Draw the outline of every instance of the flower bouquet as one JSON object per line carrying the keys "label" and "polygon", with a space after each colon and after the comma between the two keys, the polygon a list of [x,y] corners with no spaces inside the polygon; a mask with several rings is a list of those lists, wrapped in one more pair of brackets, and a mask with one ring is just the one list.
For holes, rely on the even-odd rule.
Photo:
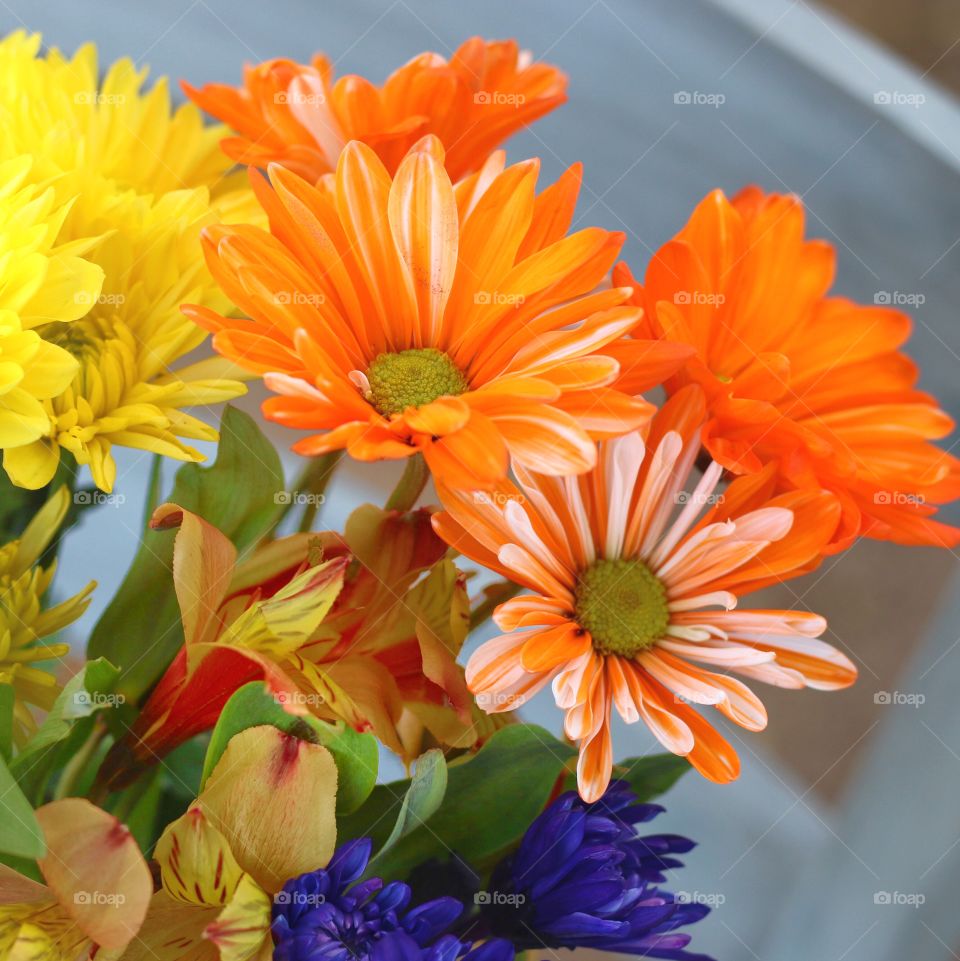
{"label": "flower bouquet", "polygon": [[[713,191],[637,275],[619,256],[624,236],[574,220],[582,167],[544,184],[536,158],[508,164],[502,143],[566,100],[565,74],[507,41],[468,40],[449,58],[424,52],[382,83],[335,74],[325,56],[248,65],[239,85],[183,86],[184,105],[127,59],[100,70],[92,46],[68,57],[18,32],[0,40],[0,445],[3,449],[0,580],[0,956],[18,961],[254,961],[501,961],[573,947],[692,961],[691,929],[709,907],[673,893],[668,877],[694,842],[644,826],[664,810],[655,800],[689,769],[717,784],[738,778],[737,731],[762,732],[768,715],[749,682],[830,691],[854,684],[856,665],[826,640],[822,615],[760,607],[749,594],[810,572],[862,538],[956,547],[960,533],[936,519],[937,506],[960,496],[960,461],[932,443],[953,429],[902,350],[911,322],[900,310],[833,297],[834,249],[806,236],[800,199],[749,187],[731,198]],[[154,458],[137,556],[79,650],[61,635],[88,607],[95,584],[64,598],[53,584],[57,553],[72,526],[124,494],[115,445]],[[354,503],[342,530],[326,529],[327,486],[343,461],[399,463],[395,488],[378,503]],[[645,725],[664,751],[615,756],[611,731],[615,725]],[[277,439],[288,429],[303,469],[289,481],[265,428]],[[523,720],[531,698],[556,702],[556,733]],[[262,417],[225,405],[262,380]],[[192,441],[218,442],[209,467]]]}

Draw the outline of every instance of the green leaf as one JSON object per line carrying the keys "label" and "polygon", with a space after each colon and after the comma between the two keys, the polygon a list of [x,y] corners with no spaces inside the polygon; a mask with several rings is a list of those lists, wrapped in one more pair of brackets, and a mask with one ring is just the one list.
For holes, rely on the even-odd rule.
{"label": "green leaf", "polygon": [[421,826],[413,826],[402,810],[411,785],[408,780],[379,787],[357,815],[339,824],[340,837],[355,837],[366,831],[377,840],[384,833],[375,822],[389,821],[389,811],[397,810],[404,826],[389,848],[377,856],[377,874],[402,879],[416,866],[432,859],[445,860],[453,851],[472,864],[478,865],[517,842],[534,818],[541,812],[562,772],[576,751],[536,725],[510,725],[497,731],[477,754],[452,762],[447,766],[447,787],[441,802]]}
{"label": "green leaf", "polygon": [[641,802],[645,802],[664,794],[675,784],[678,779],[691,769],[687,759],[670,753],[659,754],[627,759],[615,765],[613,777],[625,780],[629,783]]}
{"label": "green leaf", "polygon": [[404,837],[423,825],[439,809],[447,789],[448,777],[446,761],[441,751],[437,749],[432,749],[423,754],[417,761],[414,775],[403,799],[398,816],[391,832],[374,859],[374,863]]}
{"label": "green leaf", "polygon": [[266,690],[262,682],[254,681],[238,689],[224,706],[210,739],[201,777],[201,788],[217,764],[231,738],[242,731],[254,726],[269,724],[285,732],[325,746],[332,754],[338,769],[337,813],[347,814],[355,810],[368,798],[376,783],[379,755],[376,739],[372,735],[359,733],[344,725],[327,723],[310,716],[296,716],[289,713]]}
{"label": "green leaf", "polygon": [[13,686],[8,683],[2,683],[0,687],[0,755],[5,760],[9,761],[12,753],[13,733],[13,712],[15,700],[15,692]]}
{"label": "green leaf", "polygon": [[118,705],[119,697],[111,692],[118,676],[117,668],[103,657],[88,662],[64,687],[38,729],[10,763],[10,770],[27,796],[39,803],[47,780],[65,757],[72,756],[85,740],[91,729],[94,715]]}
{"label": "green leaf", "polygon": [[6,764],[0,760],[0,851],[19,857],[35,859],[44,857],[46,850],[42,832],[31,805],[13,777]]}
{"label": "green leaf", "polygon": [[[122,585],[93,630],[88,649],[90,656],[105,656],[122,669],[117,689],[135,704],[161,675],[183,642],[182,626],[172,578],[173,533],[150,531],[145,525],[138,552]],[[282,467],[276,451],[249,416],[227,405],[223,415],[216,461],[209,467],[186,463],[177,473],[173,491],[167,499],[199,515],[222,531],[241,552],[255,544],[271,527],[282,509],[276,495],[284,486]]]}

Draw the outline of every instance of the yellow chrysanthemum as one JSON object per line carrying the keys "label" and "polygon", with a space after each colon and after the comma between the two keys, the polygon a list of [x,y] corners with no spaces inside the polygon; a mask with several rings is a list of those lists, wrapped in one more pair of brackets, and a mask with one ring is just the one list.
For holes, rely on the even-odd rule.
{"label": "yellow chrysanthemum", "polygon": [[104,271],[76,255],[82,244],[64,245],[59,240],[67,205],[58,205],[52,189],[43,190],[24,184],[31,170],[31,158],[24,155],[0,162],[0,447],[7,448],[29,443],[46,433],[48,419],[42,402],[66,389],[78,366],[68,352],[42,339],[36,328],[54,321],[73,321],[84,314],[100,291]]}
{"label": "yellow chrysanthemum", "polygon": [[43,644],[39,642],[75,621],[87,607],[95,582],[91,583],[76,595],[54,607],[43,608],[43,599],[55,575],[55,562],[43,568],[37,561],[56,533],[68,509],[70,499],[67,487],[61,487],[34,517],[20,538],[0,547],[0,683],[13,685],[15,695],[14,718],[14,735],[16,743],[21,744],[37,726],[30,706],[49,711],[60,689],[53,675],[35,664],[62,657],[70,650],[66,643]]}
{"label": "yellow chrysanthemum", "polygon": [[[25,153],[34,157],[24,183],[51,191],[49,203],[63,204],[58,241],[83,244],[80,253],[104,274],[102,286],[74,283],[68,293],[69,316],[49,312],[35,337],[61,362],[57,381],[36,397],[44,411],[32,406],[30,427],[4,444],[4,468],[17,485],[36,489],[50,482],[64,449],[89,468],[98,487],[111,491],[117,471],[110,450],[115,443],[185,460],[203,459],[185,440],[216,439],[215,431],[182,408],[217,403],[245,392],[230,366],[214,360],[175,370],[177,361],[202,343],[203,334],[179,312],[180,302],[196,300],[227,311],[229,305],[206,271],[198,241],[200,228],[219,221],[250,218],[251,191],[236,176],[217,145],[225,130],[204,126],[200,112],[190,104],[173,110],[164,78],[145,92],[146,71],[123,59],[110,67],[100,81],[96,50],[88,44],[69,59],[53,49],[40,56],[40,38],[19,32],[0,41],[0,161]],[[7,264],[0,258],[0,291],[7,282]],[[0,364],[0,391],[6,373]]]}

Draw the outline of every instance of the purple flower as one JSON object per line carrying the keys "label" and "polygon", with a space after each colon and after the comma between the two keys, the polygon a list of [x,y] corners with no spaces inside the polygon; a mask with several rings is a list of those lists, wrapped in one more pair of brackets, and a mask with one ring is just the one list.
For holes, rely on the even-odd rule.
{"label": "purple flower", "polygon": [[703,905],[679,903],[671,893],[660,889],[665,870],[683,866],[675,856],[695,847],[689,839],[671,834],[637,836],[635,825],[651,820],[664,810],[659,805],[639,803],[626,781],[614,781],[600,800],[588,805],[574,791],[561,795],[530,825],[517,850],[495,868],[482,903],[479,930],[511,940],[517,950],[588,947],[638,956],[686,961],[711,961],[706,955],[687,953],[690,935],[676,930],[702,919],[710,910]]}
{"label": "purple flower", "polygon": [[274,898],[272,929],[275,961],[475,961],[513,961],[513,946],[497,938],[475,947],[447,932],[464,910],[460,900],[443,896],[410,909],[411,888],[403,882],[384,883],[379,877],[361,881],[371,853],[371,840],[364,838],[344,844],[334,854],[327,867],[292,878]]}

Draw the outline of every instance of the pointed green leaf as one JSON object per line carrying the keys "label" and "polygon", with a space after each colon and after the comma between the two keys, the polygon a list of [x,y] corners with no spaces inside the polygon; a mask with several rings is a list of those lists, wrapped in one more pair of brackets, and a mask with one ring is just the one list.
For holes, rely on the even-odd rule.
{"label": "pointed green leaf", "polygon": [[19,857],[35,859],[45,856],[46,850],[41,828],[35,817],[33,809],[4,762],[0,760],[0,851]]}

